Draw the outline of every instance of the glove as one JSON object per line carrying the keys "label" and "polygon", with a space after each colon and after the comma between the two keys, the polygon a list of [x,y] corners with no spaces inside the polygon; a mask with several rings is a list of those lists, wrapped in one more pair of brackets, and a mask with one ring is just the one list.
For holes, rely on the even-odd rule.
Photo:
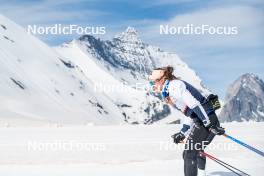
{"label": "glove", "polygon": [[185,139],[185,135],[183,133],[179,132],[173,135],[172,136],[172,137],[174,141],[174,143],[178,144],[179,143]]}
{"label": "glove", "polygon": [[210,127],[209,130],[211,132],[216,135],[221,135],[225,134],[225,129],[221,127],[215,126],[214,125]]}

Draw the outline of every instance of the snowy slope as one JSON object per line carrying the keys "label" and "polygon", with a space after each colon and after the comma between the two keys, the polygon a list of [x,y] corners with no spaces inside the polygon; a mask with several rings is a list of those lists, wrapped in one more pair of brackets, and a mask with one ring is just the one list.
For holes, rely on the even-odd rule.
{"label": "snowy slope", "polygon": [[82,70],[77,66],[66,61],[52,49],[34,37],[28,34],[20,27],[11,21],[0,15],[0,107],[0,122],[13,124],[20,123],[29,124],[33,122],[37,124],[47,123],[66,123],[77,124],[91,122],[98,124],[120,123],[123,122],[120,109],[106,96],[101,93],[94,94],[92,82],[84,75]]}

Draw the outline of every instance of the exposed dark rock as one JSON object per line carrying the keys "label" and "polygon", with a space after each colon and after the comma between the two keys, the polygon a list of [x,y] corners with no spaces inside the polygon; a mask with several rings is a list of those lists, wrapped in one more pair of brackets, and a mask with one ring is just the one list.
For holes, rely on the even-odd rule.
{"label": "exposed dark rock", "polygon": [[13,43],[14,43],[14,40],[13,40],[8,37],[4,35],[3,36],[3,37]]}
{"label": "exposed dark rock", "polygon": [[5,26],[1,24],[0,25],[4,30],[7,30],[6,26]]}
{"label": "exposed dark rock", "polygon": [[60,94],[60,91],[57,89],[55,89],[55,92],[58,94]]}
{"label": "exposed dark rock", "polygon": [[104,109],[103,105],[99,104],[101,103],[91,101],[91,100],[88,101],[95,107],[99,108],[98,111],[100,114],[104,113],[105,114],[109,114],[109,112]]}
{"label": "exposed dark rock", "polygon": [[125,108],[123,107],[127,108],[131,108],[133,106],[126,104],[117,105],[120,107]]}
{"label": "exposed dark rock", "polygon": [[67,67],[70,68],[75,68],[74,64],[69,61],[67,62],[62,59],[59,60]]}
{"label": "exposed dark rock", "polygon": [[25,85],[21,82],[17,80],[13,79],[15,78],[10,78],[14,83],[22,89],[24,90],[25,89]]}

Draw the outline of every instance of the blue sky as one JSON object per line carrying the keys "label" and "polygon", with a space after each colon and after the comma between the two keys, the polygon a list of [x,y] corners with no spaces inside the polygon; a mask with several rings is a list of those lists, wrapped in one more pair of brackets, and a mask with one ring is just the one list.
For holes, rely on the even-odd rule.
{"label": "blue sky", "polygon": [[[67,24],[75,24],[85,26],[106,26],[106,35],[98,37],[108,39],[121,32],[128,26],[134,26],[139,32],[139,34],[143,41],[158,46],[164,50],[168,51],[175,52],[192,68],[193,68],[202,79],[205,85],[223,98],[228,85],[242,74],[249,72],[254,73],[264,79],[264,66],[263,62],[264,50],[264,1],[260,0],[242,0],[238,1],[228,0],[141,0],[66,0],[62,1],[44,0],[0,0],[0,12],[17,23],[25,27],[32,24],[43,25],[51,25],[56,23]],[[230,26],[238,26],[238,35],[233,36],[227,35],[159,35],[159,26],[162,24],[177,25],[196,24],[200,24]],[[50,45],[57,45],[77,37],[76,35],[67,36],[63,35],[57,36],[48,35],[44,36],[37,36],[42,40]]]}

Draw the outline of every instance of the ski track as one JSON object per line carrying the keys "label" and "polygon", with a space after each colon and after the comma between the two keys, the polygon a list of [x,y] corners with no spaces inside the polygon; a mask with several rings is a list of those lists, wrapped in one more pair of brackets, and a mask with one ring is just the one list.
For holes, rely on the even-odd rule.
{"label": "ski track", "polygon": [[[76,175],[80,176],[85,175],[100,176],[109,175],[148,176],[146,175],[162,176],[183,175],[182,148],[179,148],[171,142],[170,136],[180,129],[180,125],[149,125],[151,126],[138,125],[134,126],[124,125],[118,126],[88,126],[48,127],[35,127],[27,128],[23,127],[11,128],[0,128],[0,175],[10,176],[21,175],[25,175],[29,176],[38,175],[61,176]],[[263,175],[264,167],[264,158],[224,137],[216,137],[214,144],[228,144],[236,147],[229,150],[217,149],[212,149],[206,150],[206,152],[254,176],[259,176]],[[229,134],[261,150],[264,148],[264,136],[263,123],[251,123],[235,123],[223,124]],[[59,149],[53,150],[49,149],[45,151],[35,150],[29,150],[28,142],[53,142],[57,141],[66,143],[72,141],[76,143],[103,144],[103,150],[65,150]],[[207,171],[210,176],[230,176],[234,175],[224,168],[208,159]],[[164,147],[165,145],[170,147]]]}

